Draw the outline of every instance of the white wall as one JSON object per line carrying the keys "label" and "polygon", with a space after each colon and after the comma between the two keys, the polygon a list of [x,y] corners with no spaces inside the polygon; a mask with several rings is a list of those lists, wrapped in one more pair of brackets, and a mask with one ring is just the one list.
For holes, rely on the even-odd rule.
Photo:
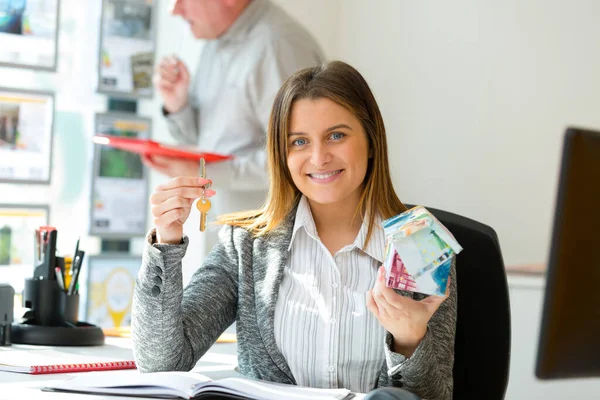
{"label": "white wall", "polygon": [[598,399],[600,391],[600,379],[589,378],[539,381],[534,374],[537,357],[537,345],[540,329],[541,312],[543,307],[543,300],[545,283],[543,278],[537,277],[509,276],[509,286],[512,310],[511,320],[513,336],[509,384],[506,396],[506,400],[561,400],[566,399],[587,400]]}
{"label": "white wall", "polygon": [[[370,84],[382,109],[387,130],[396,188],[404,202],[428,205],[459,213],[489,224],[498,232],[506,264],[545,262],[548,251],[563,133],[566,126],[571,124],[600,128],[600,26],[596,21],[600,11],[600,2],[593,0],[564,1],[560,0],[464,0],[444,1],[376,0],[345,0],[341,2],[339,56],[359,69]],[[598,379],[539,382],[533,375],[539,328],[543,284],[521,287],[513,283],[510,290],[512,309],[512,361],[507,399],[528,399],[598,398]]]}
{"label": "white wall", "polygon": [[341,5],[339,54],[363,73],[373,88],[382,110],[387,127],[396,188],[404,202],[425,204],[466,215],[490,225],[498,232],[507,264],[540,262],[546,259],[550,234],[562,137],[565,126],[572,124],[600,128],[600,77],[599,26],[600,2],[593,0],[564,1],[560,0],[470,0],[438,1],[384,0],[344,0]]}
{"label": "white wall", "polygon": [[345,0],[271,0],[275,3],[279,5],[311,32],[321,45],[325,53],[328,58],[335,58],[339,57],[339,41],[341,33],[340,24],[340,12],[342,5]]}

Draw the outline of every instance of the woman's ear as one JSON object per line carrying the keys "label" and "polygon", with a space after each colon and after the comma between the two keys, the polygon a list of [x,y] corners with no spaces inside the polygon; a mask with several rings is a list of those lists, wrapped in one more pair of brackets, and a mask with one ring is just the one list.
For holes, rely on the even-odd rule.
{"label": "woman's ear", "polygon": [[369,150],[368,154],[368,158],[373,158],[374,154],[372,146]]}

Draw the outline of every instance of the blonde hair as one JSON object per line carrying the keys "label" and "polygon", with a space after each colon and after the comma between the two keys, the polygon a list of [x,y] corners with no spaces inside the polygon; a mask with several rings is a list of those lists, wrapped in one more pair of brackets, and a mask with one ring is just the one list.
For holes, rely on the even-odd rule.
{"label": "blonde hair", "polygon": [[375,99],[366,81],[356,69],[341,61],[333,61],[318,67],[309,68],[298,71],[285,82],[276,95],[269,122],[266,151],[268,156],[269,188],[267,199],[260,209],[229,214],[218,217],[218,223],[241,227],[246,229],[256,236],[265,235],[277,228],[297,205],[302,194],[294,184],[287,163],[287,148],[290,117],[294,101],[306,98],[311,99],[328,98],[350,111],[361,123],[367,137],[370,153],[363,191],[354,218],[362,218],[366,214],[369,219],[365,244],[369,242],[377,213],[384,219],[389,218],[407,209],[399,199],[394,190],[390,176],[385,129],[382,117]]}

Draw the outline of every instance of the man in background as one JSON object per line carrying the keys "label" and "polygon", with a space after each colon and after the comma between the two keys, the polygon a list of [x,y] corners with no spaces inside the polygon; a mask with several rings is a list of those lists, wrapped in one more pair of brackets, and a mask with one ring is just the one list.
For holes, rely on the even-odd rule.
{"label": "man in background", "polygon": [[[288,77],[298,70],[322,63],[324,58],[320,47],[308,31],[270,0],[173,0],[171,13],[187,21],[195,38],[206,40],[192,84],[187,66],[173,55],[160,61],[155,78],[155,85],[163,100],[163,114],[167,120],[170,132],[181,143],[196,146],[203,151],[234,155],[233,160],[207,165],[207,174],[218,194],[213,198],[209,218],[220,214],[259,207],[264,201],[268,184],[266,153],[264,147],[272,103],[279,88]],[[198,219],[191,218],[185,228],[191,242],[184,260],[184,283],[202,262],[204,257],[216,242],[218,228],[209,226],[205,233],[191,235],[199,230]],[[197,162],[161,157],[144,157],[145,164],[170,177],[199,175],[199,166]],[[203,239],[204,250],[197,248]]]}

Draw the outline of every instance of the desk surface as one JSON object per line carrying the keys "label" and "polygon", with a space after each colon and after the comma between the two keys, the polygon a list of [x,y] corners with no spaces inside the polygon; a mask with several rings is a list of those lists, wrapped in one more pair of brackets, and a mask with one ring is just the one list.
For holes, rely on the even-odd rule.
{"label": "desk surface", "polygon": [[547,268],[545,264],[530,264],[508,265],[505,268],[507,274],[525,275],[540,276],[545,276]]}
{"label": "desk surface", "polygon": [[[68,399],[80,398],[85,399],[108,399],[112,400],[125,399],[131,400],[131,397],[100,396],[60,393],[43,392],[39,389],[45,386],[51,381],[64,380],[81,373],[55,374],[34,375],[5,372],[0,372],[0,399]],[[218,379],[235,376],[240,376],[234,369],[237,364],[237,343],[218,343],[211,348],[197,364],[193,371],[201,373],[213,379]],[[51,347],[55,350],[72,354],[77,354],[109,356],[122,360],[133,360],[131,339],[107,337],[105,346],[81,347]],[[136,373],[136,370],[123,370],[122,373],[127,374]],[[15,349],[29,346],[13,345]]]}
{"label": "desk surface", "polygon": [[[82,373],[31,375],[6,372],[0,371],[0,400],[29,399],[67,400],[82,399],[130,400],[134,397],[110,396],[64,393],[42,392],[41,388],[47,386],[51,381],[64,380]],[[214,379],[220,379],[229,377],[242,376],[233,369],[237,366],[237,343],[216,343],[200,360],[192,371],[200,373]],[[131,338],[121,338],[107,337],[105,346],[83,347],[53,347],[51,349],[73,354],[97,355],[114,357],[121,360],[133,360]],[[353,400],[361,400],[366,394],[355,393]],[[121,370],[122,374],[136,374],[137,370]],[[32,346],[12,345],[16,348]],[[134,399],[144,399],[139,396]],[[39,347],[50,348],[45,346]]]}

